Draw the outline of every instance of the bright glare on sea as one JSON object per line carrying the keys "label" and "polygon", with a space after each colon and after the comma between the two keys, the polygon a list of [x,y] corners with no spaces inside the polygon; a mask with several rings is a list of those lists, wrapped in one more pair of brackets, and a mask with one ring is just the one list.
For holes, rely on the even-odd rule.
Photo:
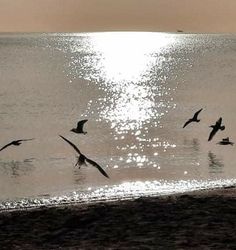
{"label": "bright glare on sea", "polygon": [[[236,142],[236,118],[234,114],[236,109],[236,35],[202,35],[155,33],[113,32],[115,33],[51,34],[0,34],[0,41],[0,132],[0,147],[15,139],[35,138],[35,140],[24,142],[19,147],[11,146],[0,152],[0,209],[15,208],[99,200],[123,199],[148,195],[161,195],[236,184],[235,145],[224,146],[217,144],[221,139],[229,136],[231,140]],[[105,178],[96,168],[89,166],[75,167],[76,153],[69,145],[58,136],[60,134],[74,142],[85,155],[100,164],[111,178]],[[215,123],[221,116],[226,129],[217,133],[211,142],[207,141],[210,131],[209,126]],[[80,119],[89,119],[84,128],[87,134],[76,134],[70,131]],[[203,111],[199,114],[200,122],[191,124],[183,129],[183,123],[202,107]]]}

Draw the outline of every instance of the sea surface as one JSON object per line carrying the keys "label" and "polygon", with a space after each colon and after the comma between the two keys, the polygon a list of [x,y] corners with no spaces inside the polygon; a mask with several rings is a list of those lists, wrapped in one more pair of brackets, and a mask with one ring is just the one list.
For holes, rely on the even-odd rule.
{"label": "sea surface", "polygon": [[[36,206],[105,200],[126,199],[149,195],[164,195],[194,190],[232,185],[236,184],[236,145],[223,146],[216,143],[227,136],[236,143],[236,35],[178,34],[134,32],[106,32],[108,33],[12,34],[0,34],[0,147],[16,139],[36,138],[31,141],[25,141],[19,146],[10,146],[0,152],[0,209],[15,209]],[[106,171],[110,178],[106,178],[92,165],[76,167],[76,151],[58,136],[62,135],[73,142],[87,157],[95,161]],[[226,129],[217,133],[212,141],[208,142],[208,137],[211,130],[210,125],[214,124],[221,116]],[[76,134],[70,131],[82,119],[89,119],[84,128],[87,134]],[[199,108],[204,108],[199,115],[201,122],[190,124],[183,129],[183,125]]]}

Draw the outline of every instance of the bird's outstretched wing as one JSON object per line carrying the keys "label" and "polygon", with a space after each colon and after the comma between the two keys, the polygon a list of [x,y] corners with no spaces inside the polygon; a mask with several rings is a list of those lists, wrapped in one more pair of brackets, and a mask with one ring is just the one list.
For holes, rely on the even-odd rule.
{"label": "bird's outstretched wing", "polygon": [[214,128],[213,128],[209,136],[208,141],[210,141],[216,133],[218,131]]}
{"label": "bird's outstretched wing", "polygon": [[105,171],[95,162],[87,158],[86,157],[86,161],[98,169],[105,177],[109,178],[109,177]]}
{"label": "bird's outstretched wing", "polygon": [[24,139],[16,140],[16,142],[29,141],[34,140],[36,138],[31,138],[29,139]]}
{"label": "bird's outstretched wing", "polygon": [[12,145],[12,142],[11,142],[7,144],[0,149],[0,151],[1,151],[11,145]]}
{"label": "bird's outstretched wing", "polygon": [[184,124],[183,128],[187,126],[188,124],[192,122],[192,119],[190,119]]}
{"label": "bird's outstretched wing", "polygon": [[198,115],[202,110],[202,108],[196,112],[193,117],[194,120],[197,120]]}
{"label": "bird's outstretched wing", "polygon": [[222,122],[222,117],[221,117],[217,120],[216,125],[218,124],[220,127]]}
{"label": "bird's outstretched wing", "polygon": [[85,123],[89,120],[86,119],[84,120],[82,120],[77,123],[77,130],[82,131],[83,131],[83,127],[84,123]]}
{"label": "bird's outstretched wing", "polygon": [[60,137],[73,147],[78,154],[81,154],[80,150],[71,142],[67,139],[64,137],[60,135],[59,134]]}
{"label": "bird's outstretched wing", "polygon": [[0,149],[0,151],[11,145],[16,145],[14,146],[18,145],[17,146],[21,144],[22,141],[28,141],[33,140],[36,138],[33,138],[29,139],[23,139],[15,140],[7,144]]}

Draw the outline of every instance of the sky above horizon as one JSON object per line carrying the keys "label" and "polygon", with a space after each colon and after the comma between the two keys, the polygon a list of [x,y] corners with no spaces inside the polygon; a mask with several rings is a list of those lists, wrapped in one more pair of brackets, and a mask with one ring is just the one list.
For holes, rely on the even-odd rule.
{"label": "sky above horizon", "polygon": [[0,0],[0,32],[81,32],[104,31],[158,31],[175,32],[178,30],[191,33],[198,33],[236,32],[236,28],[235,24],[236,18],[235,12],[236,8],[236,0],[230,0],[225,1],[211,0],[198,1],[190,0],[115,0],[40,0]]}

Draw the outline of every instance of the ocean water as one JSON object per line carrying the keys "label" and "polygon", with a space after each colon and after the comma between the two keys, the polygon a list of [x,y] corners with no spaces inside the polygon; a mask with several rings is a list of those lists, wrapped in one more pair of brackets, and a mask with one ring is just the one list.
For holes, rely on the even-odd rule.
{"label": "ocean water", "polygon": [[[36,138],[31,141],[24,142],[19,147],[11,146],[0,152],[0,209],[18,208],[66,203],[121,199],[151,195],[161,195],[236,184],[235,146],[224,146],[217,144],[221,139],[229,136],[232,141],[236,141],[236,118],[234,114],[236,109],[236,35],[178,34],[134,32],[112,32],[108,33],[42,34],[0,34],[0,132],[0,147],[15,139]],[[111,178],[105,178],[96,168],[89,166],[75,167],[76,151],[60,138],[59,134],[74,142],[85,155],[100,164]],[[216,134],[212,141],[207,141],[210,131],[209,126],[215,123],[221,116],[226,129]],[[76,134],[69,131],[81,119],[89,119],[84,128],[87,134]],[[185,121],[191,117],[199,108],[204,108],[199,117],[201,121],[182,128]]]}

